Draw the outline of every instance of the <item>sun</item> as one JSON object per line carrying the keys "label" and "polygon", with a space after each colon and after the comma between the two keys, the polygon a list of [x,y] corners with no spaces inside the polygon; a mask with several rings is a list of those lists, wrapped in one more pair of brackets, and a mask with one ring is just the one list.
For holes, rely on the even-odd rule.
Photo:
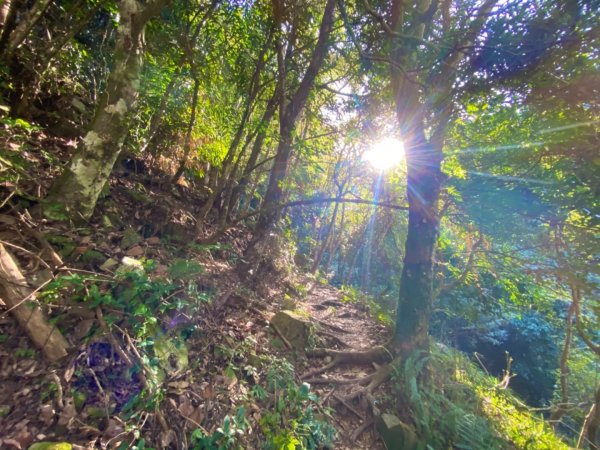
{"label": "sun", "polygon": [[380,140],[374,143],[369,150],[367,150],[363,156],[363,160],[368,162],[372,167],[378,170],[383,171],[389,170],[403,161],[405,157],[404,145],[402,141],[396,138],[388,137]]}

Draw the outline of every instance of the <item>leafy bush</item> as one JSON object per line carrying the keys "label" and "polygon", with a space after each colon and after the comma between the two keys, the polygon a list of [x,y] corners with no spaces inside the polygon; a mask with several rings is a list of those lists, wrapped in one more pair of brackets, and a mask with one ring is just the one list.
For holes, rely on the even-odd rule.
{"label": "leafy bush", "polygon": [[294,367],[285,360],[276,359],[272,364],[267,374],[267,390],[271,395],[270,403],[274,406],[264,412],[260,421],[261,429],[266,438],[265,449],[270,450],[310,450],[329,446],[333,441],[335,429],[325,421],[329,416],[329,412],[321,409],[320,414],[315,413],[318,406],[316,394],[310,393],[310,384],[304,383],[298,387],[294,380]]}
{"label": "leafy bush", "polygon": [[434,348],[430,357],[417,356],[407,360],[402,367],[398,367],[395,373],[395,386],[399,395],[407,401],[412,412],[417,432],[431,449],[448,447],[474,450],[511,448],[528,449],[568,449],[567,445],[556,436],[549,425],[532,412],[509,391],[499,387],[498,380],[482,373],[463,353],[445,348]]}

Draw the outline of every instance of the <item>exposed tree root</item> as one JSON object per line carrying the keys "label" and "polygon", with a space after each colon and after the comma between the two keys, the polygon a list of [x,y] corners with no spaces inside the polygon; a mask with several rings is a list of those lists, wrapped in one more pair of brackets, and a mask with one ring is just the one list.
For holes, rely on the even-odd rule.
{"label": "exposed tree root", "polygon": [[315,378],[303,379],[303,381],[313,384],[331,384],[342,385],[353,384],[362,385],[368,382],[374,378],[377,372],[371,374],[364,377],[358,378],[345,379],[327,378]]}
{"label": "exposed tree root", "polygon": [[[330,390],[329,396],[365,422],[352,434],[351,441],[356,441],[361,434],[374,424],[372,417],[367,417],[353,406],[354,400],[359,400],[364,408],[371,411],[372,416],[378,416],[379,412],[372,394],[380,386],[389,379],[393,369],[392,363],[398,359],[384,345],[365,351],[343,351],[328,349],[316,349],[307,355],[313,357],[332,358],[327,364],[309,371],[302,376],[303,380],[312,384],[355,385],[359,388],[344,396],[335,394]],[[363,377],[357,378],[320,378],[314,377],[333,368],[342,364],[367,365],[375,366],[375,371]]]}
{"label": "exposed tree root", "polygon": [[331,357],[333,360],[324,366],[314,369],[304,374],[301,378],[308,379],[333,368],[341,364],[360,364],[383,363],[389,362],[394,358],[388,349],[382,346],[379,346],[367,351],[343,351],[328,349],[316,349],[306,354],[310,357]]}
{"label": "exposed tree root", "polygon": [[336,360],[338,364],[348,363],[349,364],[369,364],[374,362],[379,363],[389,362],[393,359],[393,355],[388,349],[383,346],[378,346],[366,351],[342,351],[322,348],[313,350],[307,354],[310,357],[325,357],[329,356]]}

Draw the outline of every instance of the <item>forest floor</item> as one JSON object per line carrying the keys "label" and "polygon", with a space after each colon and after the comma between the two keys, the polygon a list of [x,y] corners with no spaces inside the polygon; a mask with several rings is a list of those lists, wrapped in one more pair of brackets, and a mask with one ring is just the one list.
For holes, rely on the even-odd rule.
{"label": "forest floor", "polygon": [[[388,331],[359,303],[348,301],[341,292],[290,266],[286,275],[275,274],[257,285],[241,280],[236,267],[250,236],[243,228],[230,231],[219,245],[197,246],[190,237],[194,232],[193,216],[202,201],[192,189],[171,185],[143,170],[120,167],[110,181],[110,191],[100,202],[94,218],[85,226],[76,228],[35,218],[30,214],[74,148],[73,143],[36,132],[3,135],[3,169],[16,176],[3,182],[0,215],[0,240],[14,256],[32,288],[41,286],[55,289],[41,301],[52,323],[62,331],[72,347],[68,356],[56,364],[46,362],[0,300],[0,448],[25,449],[35,441],[64,441],[86,448],[126,448],[141,439],[153,447],[214,448],[189,441],[191,434],[215,438],[215,446],[227,440],[218,431],[232,417],[232,439],[245,448],[262,448],[267,435],[272,440],[294,421],[308,420],[317,425],[328,422],[335,427],[335,449],[384,448],[373,427],[370,405],[344,401],[354,384],[329,385],[325,380],[365,376],[373,367],[338,367],[322,374],[310,388],[317,397],[291,399],[303,384],[302,376],[324,363],[290,347],[284,331],[268,326],[273,315],[283,309],[291,309],[311,323],[311,344],[330,348],[364,350],[385,342]],[[185,273],[179,278],[180,287],[163,295],[160,302],[181,303],[178,307],[165,306],[144,312],[132,311],[118,299],[127,283],[139,283],[132,278],[118,278],[123,259],[148,262],[144,284],[168,277],[175,278],[173,267],[186,271],[195,263],[200,269],[192,277]],[[157,341],[167,342],[171,367],[162,367],[163,374],[151,390],[141,374],[152,355],[157,358]],[[111,301],[90,302],[88,295],[94,284]],[[81,282],[84,292],[57,280],[66,273]],[[42,244],[47,243],[65,262],[58,268]],[[277,366],[288,379],[273,388],[271,380]],[[138,324],[146,324],[155,319],[155,331],[135,334]],[[384,389],[378,392],[382,405],[392,398]],[[33,239],[31,230],[40,231],[45,242]],[[327,440],[328,430],[315,431],[320,439]],[[171,343],[186,347],[178,353]]]}
{"label": "forest floor", "polygon": [[[428,390],[417,392],[415,372],[391,373],[392,382],[382,384],[367,395],[358,379],[366,380],[381,367],[374,363],[337,365],[329,354],[313,357],[310,350],[321,348],[351,352],[371,349],[388,341],[389,331],[370,302],[356,293],[329,286],[326,280],[306,273],[294,262],[295,245],[282,239],[264,247],[263,271],[249,270],[243,255],[253,235],[241,226],[227,231],[216,245],[200,243],[195,219],[204,199],[197,188],[171,184],[166,173],[152,169],[152,160],[124,160],[116,168],[90,222],[77,226],[40,219],[35,212],[52,182],[75,149],[75,141],[50,136],[33,126],[0,127],[0,244],[2,252],[15,258],[32,296],[16,299],[43,308],[52,326],[61,331],[70,346],[67,356],[50,364],[18,324],[4,301],[8,281],[0,277],[0,449],[28,449],[33,442],[67,442],[80,449],[105,448],[226,450],[230,449],[331,448],[352,450],[385,448],[373,424],[373,413],[393,412],[400,420],[416,429],[425,443],[440,442],[446,448],[531,448],[567,448],[535,414],[530,414],[522,403],[462,355],[444,346],[432,346],[431,372],[435,379]],[[405,380],[411,381],[413,405],[397,403]],[[289,328],[274,324],[281,315],[293,315]],[[296,343],[298,325],[305,333],[299,349]],[[213,230],[210,220],[202,228],[207,235]]]}

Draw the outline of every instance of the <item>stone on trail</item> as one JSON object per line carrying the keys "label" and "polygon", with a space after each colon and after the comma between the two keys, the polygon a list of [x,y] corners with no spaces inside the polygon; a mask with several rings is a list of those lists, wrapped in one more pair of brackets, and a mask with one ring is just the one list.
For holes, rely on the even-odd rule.
{"label": "stone on trail", "polygon": [[397,416],[390,414],[383,414],[377,418],[376,424],[376,428],[383,440],[385,445],[388,450],[411,450],[424,448],[412,427],[402,422]]}
{"label": "stone on trail", "polygon": [[284,336],[292,347],[297,350],[304,351],[308,345],[311,334],[312,325],[310,321],[293,312],[287,310],[283,310],[275,314],[271,320],[271,324]]}

